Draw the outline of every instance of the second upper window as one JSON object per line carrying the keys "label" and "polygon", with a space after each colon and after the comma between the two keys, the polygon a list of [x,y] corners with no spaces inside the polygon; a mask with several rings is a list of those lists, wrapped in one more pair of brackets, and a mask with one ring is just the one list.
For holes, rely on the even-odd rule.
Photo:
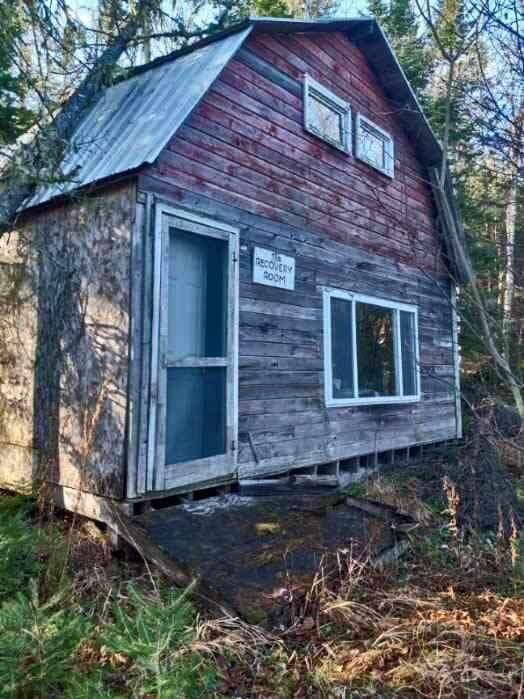
{"label": "second upper window", "polygon": [[390,177],[394,177],[394,149],[393,140],[389,134],[363,115],[358,113],[356,128],[356,157],[370,165],[376,169]]}
{"label": "second upper window", "polygon": [[351,153],[351,110],[349,104],[306,74],[304,81],[304,125],[306,130],[347,153]]}

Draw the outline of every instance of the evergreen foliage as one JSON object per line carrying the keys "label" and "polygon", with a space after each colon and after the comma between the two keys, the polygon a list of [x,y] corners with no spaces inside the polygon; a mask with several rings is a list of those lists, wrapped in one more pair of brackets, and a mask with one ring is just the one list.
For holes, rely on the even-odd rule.
{"label": "evergreen foliage", "polygon": [[0,6],[0,144],[11,143],[25,130],[30,126],[34,116],[32,112],[24,103],[29,86],[25,75],[19,71],[17,64],[19,57],[15,46],[20,42],[24,29],[23,21],[18,2],[2,2]]}
{"label": "evergreen foliage", "polygon": [[[522,43],[516,36],[510,6],[505,15],[491,14],[489,3],[481,9],[465,0],[440,0],[430,5],[411,0],[368,0],[368,7],[381,24],[437,135],[444,144],[446,158],[454,176],[455,193],[463,216],[469,249],[496,346],[510,356],[512,370],[522,377],[524,370],[521,350],[524,326],[524,307],[517,292],[512,307],[511,331],[515,342],[510,342],[503,334],[503,313],[507,276],[505,272],[510,257],[506,243],[508,232],[508,193],[518,159],[524,157],[522,133],[522,88],[518,86],[519,64],[522,70]],[[488,381],[491,390],[507,399],[509,395],[494,367],[484,334],[479,331],[480,309],[465,289],[460,302],[460,312],[463,319],[461,342],[463,363],[480,384]],[[517,189],[514,259],[516,285],[524,281],[523,261],[524,235],[522,205],[524,187],[520,178]]]}
{"label": "evergreen foliage", "polygon": [[[155,697],[159,699],[190,699],[211,696],[217,680],[214,668],[191,647],[195,637],[195,612],[188,599],[192,587],[183,592],[170,590],[147,595],[131,584],[119,597],[110,616],[97,619],[95,609],[78,597],[68,573],[67,546],[62,534],[47,526],[44,531],[31,516],[34,505],[29,498],[0,496],[0,698],[43,699],[62,697],[69,699],[112,699],[118,697]],[[112,661],[116,658],[123,672],[116,681]],[[95,659],[87,665],[83,660],[84,656]]]}
{"label": "evergreen foliage", "polygon": [[285,0],[255,0],[252,5],[251,14],[263,17],[288,18],[292,16],[288,2]]}
{"label": "evergreen foliage", "polygon": [[[36,580],[31,580],[28,592],[19,592],[12,598],[4,602],[0,608],[0,697],[36,697],[47,698],[54,695],[65,687],[75,666],[75,653],[90,631],[90,624],[77,607],[65,604],[65,591],[61,590],[46,601],[42,600]],[[12,576],[16,577],[16,573],[11,569]]]}
{"label": "evergreen foliage", "polygon": [[370,11],[380,23],[395,52],[400,63],[417,96],[423,102],[427,102],[425,93],[434,63],[431,49],[428,43],[428,38],[420,28],[410,0],[369,0],[368,5]]}
{"label": "evergreen foliage", "polygon": [[126,656],[130,662],[129,682],[134,693],[139,691],[163,699],[182,699],[203,696],[205,690],[211,690],[214,683],[214,676],[207,664],[197,654],[182,651],[189,646],[194,634],[191,625],[195,617],[194,611],[187,599],[190,589],[183,593],[168,590],[159,599],[153,600],[147,598],[132,586],[128,588],[129,601],[127,605],[116,604],[113,610],[114,622],[102,631],[100,642],[110,651]]}
{"label": "evergreen foliage", "polygon": [[0,604],[11,597],[17,591],[24,588],[28,581],[39,571],[38,548],[44,537],[41,531],[28,527],[29,515],[32,505],[29,499],[19,496],[15,498],[0,495]]}

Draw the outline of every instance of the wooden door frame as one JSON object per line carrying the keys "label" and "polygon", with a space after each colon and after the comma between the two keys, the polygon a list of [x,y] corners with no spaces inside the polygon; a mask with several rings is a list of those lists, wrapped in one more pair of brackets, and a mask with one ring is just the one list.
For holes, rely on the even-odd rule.
{"label": "wooden door frame", "polygon": [[[153,264],[153,292],[150,395],[146,479],[146,490],[159,492],[169,489],[200,484],[215,479],[225,478],[235,473],[238,453],[238,326],[239,304],[239,229],[222,222],[186,209],[176,207],[157,201],[155,205]],[[167,387],[166,382],[167,370],[163,365],[167,350],[166,341],[167,332],[168,282],[166,273],[169,245],[169,226],[164,223],[173,219],[181,229],[196,234],[219,238],[228,241],[228,270],[227,351],[229,368],[226,385],[226,460],[223,455],[185,462],[186,469],[181,469],[180,478],[166,482],[165,447],[165,431]]]}

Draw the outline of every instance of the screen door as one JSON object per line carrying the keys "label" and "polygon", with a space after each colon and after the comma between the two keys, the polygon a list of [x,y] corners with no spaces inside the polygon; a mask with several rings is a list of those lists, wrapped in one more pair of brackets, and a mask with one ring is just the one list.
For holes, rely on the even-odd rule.
{"label": "screen door", "polygon": [[225,229],[198,217],[188,218],[178,215],[162,213],[160,281],[158,396],[156,436],[157,445],[154,480],[156,489],[167,489],[219,479],[234,472],[236,459],[236,358],[237,324],[236,302],[237,276],[237,235],[235,229]]}

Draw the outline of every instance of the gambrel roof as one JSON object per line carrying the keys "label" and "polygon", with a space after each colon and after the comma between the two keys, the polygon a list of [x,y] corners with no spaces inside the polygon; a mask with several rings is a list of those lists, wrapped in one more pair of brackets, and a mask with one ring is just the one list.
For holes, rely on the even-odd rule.
{"label": "gambrel roof", "polygon": [[211,85],[250,32],[249,28],[240,31],[173,59],[155,64],[133,76],[106,89],[78,126],[71,140],[71,144],[62,165],[63,174],[72,173],[72,178],[66,182],[38,188],[25,208],[37,205],[78,188],[136,169],[147,163],[153,163],[163,148],[207,92]]}
{"label": "gambrel roof", "polygon": [[[396,110],[421,162],[434,175],[442,160],[442,149],[394,53],[377,21],[370,17],[348,19],[295,20],[291,19],[252,18],[183,50],[174,52],[133,70],[129,77],[105,89],[77,127],[63,161],[62,172],[70,177],[66,182],[39,187],[24,206],[24,211],[81,188],[134,172],[144,165],[154,163],[163,149],[206,94],[223,69],[253,33],[278,33],[343,32],[362,52],[375,72],[382,87]],[[453,199],[452,187],[447,186],[444,203],[457,215]],[[458,265],[457,276],[463,280],[468,275]],[[440,187],[432,186],[438,200]],[[441,216],[442,202],[436,202]]]}

